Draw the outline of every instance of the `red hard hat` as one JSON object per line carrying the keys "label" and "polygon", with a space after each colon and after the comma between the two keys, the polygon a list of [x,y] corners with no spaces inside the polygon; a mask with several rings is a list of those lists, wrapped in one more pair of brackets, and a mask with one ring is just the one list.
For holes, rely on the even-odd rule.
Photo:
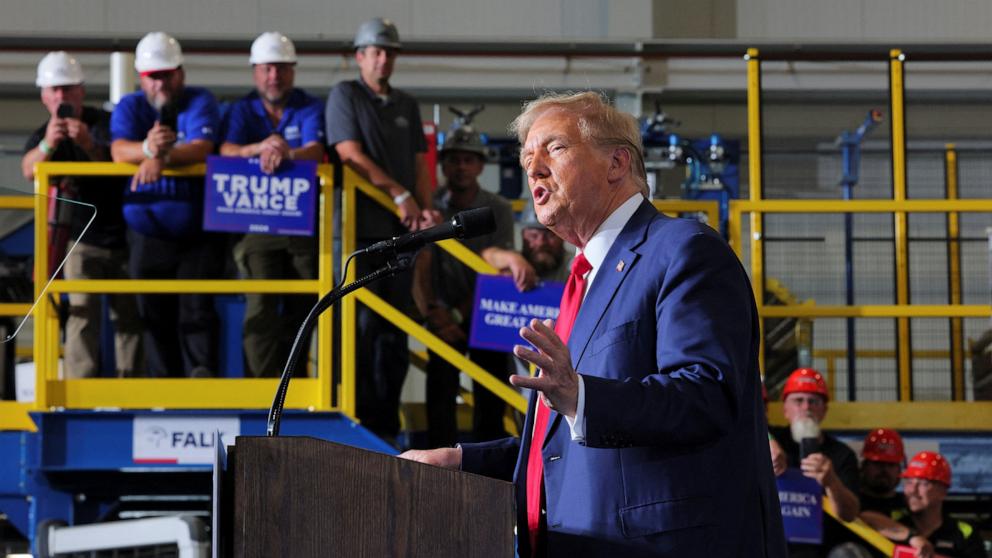
{"label": "red hard hat", "polygon": [[951,484],[951,468],[946,459],[937,452],[927,451],[923,451],[916,454],[910,461],[901,475],[902,478],[912,478],[923,479],[940,482],[949,487]]}
{"label": "red hard hat", "polygon": [[822,375],[812,368],[799,368],[792,372],[786,381],[782,393],[783,401],[790,393],[813,393],[823,396],[825,400],[829,400],[828,389]]}
{"label": "red hard hat", "polygon": [[905,459],[905,452],[903,442],[900,436],[896,431],[884,428],[880,428],[872,431],[867,434],[864,440],[862,451],[862,455],[865,460],[881,462],[901,464]]}

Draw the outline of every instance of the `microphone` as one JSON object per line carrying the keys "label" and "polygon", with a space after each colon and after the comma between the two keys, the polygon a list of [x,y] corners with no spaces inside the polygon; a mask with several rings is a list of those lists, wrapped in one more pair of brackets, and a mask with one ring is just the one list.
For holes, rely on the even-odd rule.
{"label": "microphone", "polygon": [[415,252],[427,244],[453,238],[461,239],[479,236],[493,232],[496,228],[495,218],[492,209],[488,207],[483,207],[460,212],[454,215],[451,220],[427,229],[413,232],[376,243],[367,248],[364,253],[371,254],[390,252],[398,254]]}

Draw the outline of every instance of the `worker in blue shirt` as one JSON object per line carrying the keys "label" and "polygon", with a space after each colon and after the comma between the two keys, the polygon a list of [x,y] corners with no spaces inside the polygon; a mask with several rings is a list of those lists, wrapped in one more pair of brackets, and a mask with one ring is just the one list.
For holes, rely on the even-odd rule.
{"label": "worker in blue shirt", "polygon": [[[159,32],[146,34],[137,46],[135,66],[140,75],[141,90],[123,97],[113,112],[111,120],[112,156],[114,161],[138,164],[138,169],[125,193],[124,215],[128,228],[130,276],[139,279],[204,279],[219,277],[223,264],[223,236],[202,231],[203,177],[167,177],[162,175],[165,168],[201,163],[214,151],[219,120],[217,103],[210,92],[202,88],[186,87],[181,46],[172,36]],[[186,375],[193,376],[211,376],[217,369],[218,321],[211,296],[200,294],[144,295],[139,297],[139,309],[146,328],[145,348],[149,375],[156,376]]]}
{"label": "worker in blue shirt", "polygon": [[[258,158],[263,172],[274,173],[285,160],[322,160],[324,156],[324,114],[322,101],[294,87],[296,58],[295,46],[290,39],[278,32],[265,32],[252,43],[250,61],[253,67],[254,91],[232,105],[225,123],[225,137],[220,149],[221,155]],[[289,354],[297,330],[316,300],[308,295],[247,294],[243,333],[246,373],[255,377],[278,376]],[[249,279],[316,279],[316,237],[248,234],[235,246],[235,259],[242,274]]]}

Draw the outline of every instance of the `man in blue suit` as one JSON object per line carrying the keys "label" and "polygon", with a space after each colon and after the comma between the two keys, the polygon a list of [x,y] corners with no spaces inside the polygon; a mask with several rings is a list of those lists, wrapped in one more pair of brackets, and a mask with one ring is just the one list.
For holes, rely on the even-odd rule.
{"label": "man in blue suit", "polygon": [[[565,294],[559,323],[532,321],[520,334],[534,349],[518,346],[514,353],[542,370],[538,377],[511,377],[513,384],[534,390],[522,437],[404,454],[406,458],[514,481],[517,487],[518,549],[520,557],[559,556],[785,557],[786,553],[779,506],[769,454],[758,372],[759,322],[746,274],[727,244],[713,230],[692,221],[664,217],[648,201],[642,147],[636,121],[606,104],[599,95],[586,93],[546,96],[529,104],[513,124],[523,145],[521,157],[540,222],[580,249]],[[578,288],[577,302],[568,299],[572,284]],[[579,303],[577,315],[565,310]]]}

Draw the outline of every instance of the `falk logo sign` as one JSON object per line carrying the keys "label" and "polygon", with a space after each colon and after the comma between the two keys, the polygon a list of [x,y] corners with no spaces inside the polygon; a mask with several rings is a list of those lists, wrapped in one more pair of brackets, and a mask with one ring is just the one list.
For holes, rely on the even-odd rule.
{"label": "falk logo sign", "polygon": [[240,433],[240,420],[236,417],[196,416],[146,416],[135,416],[133,423],[133,440],[132,458],[135,463],[146,464],[211,464],[218,444],[230,445]]}

